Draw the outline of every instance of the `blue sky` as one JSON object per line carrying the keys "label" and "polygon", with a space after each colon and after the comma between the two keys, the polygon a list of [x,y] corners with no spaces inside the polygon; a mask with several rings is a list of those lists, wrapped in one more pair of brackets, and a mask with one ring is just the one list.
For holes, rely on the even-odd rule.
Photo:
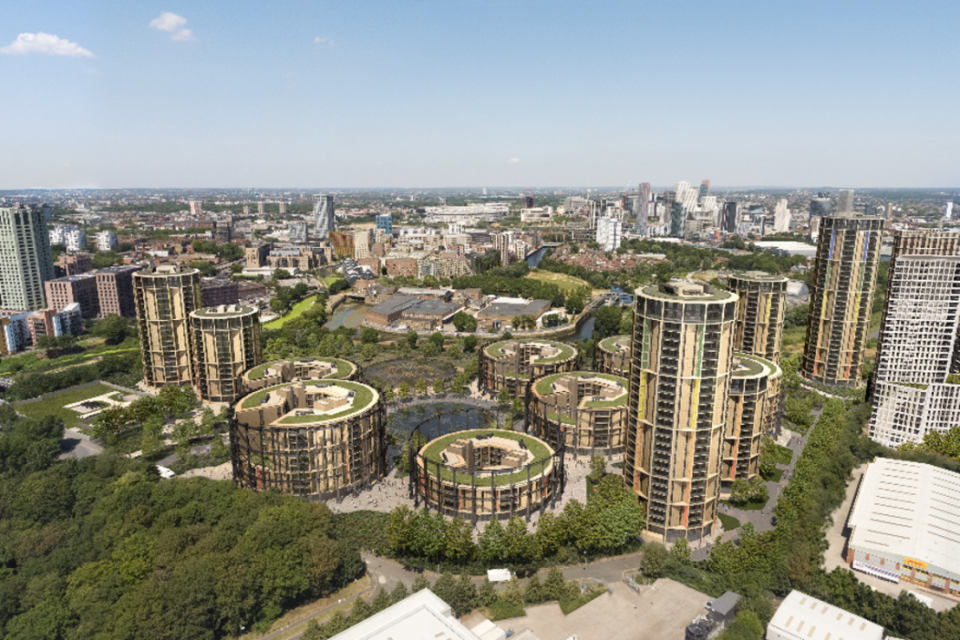
{"label": "blue sky", "polygon": [[6,88],[0,106],[0,188],[63,187],[278,187],[618,186],[710,178],[714,186],[946,187],[960,185],[960,37],[960,2],[641,2],[489,0],[151,2],[115,0],[76,2],[6,0],[0,10],[0,75]]}

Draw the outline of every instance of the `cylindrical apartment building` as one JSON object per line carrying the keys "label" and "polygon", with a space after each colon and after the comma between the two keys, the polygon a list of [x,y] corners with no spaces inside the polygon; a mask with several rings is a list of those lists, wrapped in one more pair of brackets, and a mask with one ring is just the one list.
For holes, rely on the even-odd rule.
{"label": "cylindrical apartment building", "polygon": [[513,340],[496,342],[486,346],[480,351],[478,377],[479,389],[497,395],[503,387],[515,396],[525,396],[530,379],[556,373],[577,370],[578,354],[576,347],[563,343],[536,339],[532,340]]}
{"label": "cylindrical apartment building", "polygon": [[811,298],[803,359],[800,372],[803,377],[813,382],[831,385],[858,387],[862,381],[862,369],[880,257],[883,219],[875,216],[858,216],[847,213],[822,218],[811,288]]}
{"label": "cylindrical apartment building", "polygon": [[630,368],[630,353],[631,341],[629,335],[618,335],[609,337],[596,342],[594,354],[594,367],[598,372],[608,374],[620,376],[628,376]]}
{"label": "cylindrical apartment building", "polygon": [[548,503],[556,501],[563,489],[563,447],[557,450],[534,436],[496,429],[481,429],[456,432],[428,440],[420,430],[415,432],[418,441],[428,441],[418,452],[410,450],[410,483],[416,506],[422,505],[450,516],[460,516],[472,521],[532,515],[537,510],[542,514]]}
{"label": "cylindrical apartment building", "polygon": [[347,360],[331,357],[311,357],[296,359],[274,361],[257,366],[245,372],[242,377],[242,385],[246,394],[263,388],[297,380],[312,379],[328,379],[357,380],[359,376],[359,369],[357,365]]}
{"label": "cylindrical apartment building", "polygon": [[328,499],[380,478],[387,472],[386,455],[385,408],[376,389],[361,383],[342,380],[305,380],[265,388],[244,397],[236,404],[230,430],[232,460],[234,479],[238,486],[258,490],[276,489],[280,492],[309,499]]}
{"label": "cylindrical apartment building", "polygon": [[737,295],[702,284],[676,281],[637,289],[634,314],[627,431],[623,470],[625,482],[646,503],[648,535],[669,543],[682,536],[694,541],[712,533],[717,516],[720,490],[721,452],[733,354],[734,329]]}
{"label": "cylindrical apartment building", "polygon": [[155,268],[142,270],[133,275],[137,320],[141,346],[145,385],[156,388],[172,385],[194,384],[192,333],[189,326],[190,314],[201,307],[201,273],[196,269],[184,269],[175,265],[163,265]]}
{"label": "cylindrical apartment building", "polygon": [[589,454],[600,453],[614,454],[622,452],[627,420],[627,379],[612,375],[581,371],[554,374],[535,380],[531,387],[526,422],[528,430],[554,447],[558,446],[559,439],[563,439],[568,450]]}
{"label": "cylindrical apartment building", "polygon": [[733,481],[739,478],[750,479],[758,474],[762,439],[767,432],[771,417],[771,412],[775,411],[778,396],[776,392],[770,397],[771,385],[775,376],[779,378],[779,366],[768,360],[747,354],[735,353],[732,364],[721,465],[721,489],[728,490]]}
{"label": "cylindrical apartment building", "polygon": [[243,372],[260,364],[262,359],[261,330],[259,309],[251,306],[223,305],[201,309],[190,313],[191,330],[193,335],[195,387],[202,401],[230,403],[246,393],[242,380]]}
{"label": "cylindrical apartment building", "polygon": [[739,352],[764,358],[779,364],[782,344],[787,295],[787,278],[780,275],[774,275],[761,271],[748,271],[744,273],[731,275],[728,280],[728,288],[738,294],[737,317],[734,348]]}

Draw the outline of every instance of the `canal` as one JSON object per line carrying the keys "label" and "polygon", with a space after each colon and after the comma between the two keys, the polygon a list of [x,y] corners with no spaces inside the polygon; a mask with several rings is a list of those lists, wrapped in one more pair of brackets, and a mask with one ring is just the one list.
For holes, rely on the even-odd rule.
{"label": "canal", "polygon": [[547,247],[542,247],[535,252],[527,257],[527,264],[532,268],[538,267],[537,266],[544,256],[548,249]]}

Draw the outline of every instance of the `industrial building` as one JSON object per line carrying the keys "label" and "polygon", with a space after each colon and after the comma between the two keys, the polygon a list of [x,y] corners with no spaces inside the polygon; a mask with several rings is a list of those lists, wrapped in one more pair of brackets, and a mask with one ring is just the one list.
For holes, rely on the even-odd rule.
{"label": "industrial building", "polygon": [[46,226],[46,216],[43,209],[20,207],[0,208],[0,309],[31,310],[45,308],[44,282],[54,278],[54,270],[48,232]]}
{"label": "industrial building", "polygon": [[594,362],[594,367],[598,372],[621,376],[628,376],[630,368],[630,336],[623,335],[608,337],[595,343]]}
{"label": "industrial building", "polygon": [[960,598],[960,478],[960,474],[922,463],[879,458],[868,466],[861,480],[847,523],[850,533],[846,547],[846,560],[851,568],[893,582],[908,582]]}
{"label": "industrial building", "polygon": [[861,385],[864,356],[878,272],[883,223],[882,218],[839,214],[822,218],[812,279],[810,309],[800,374],[811,382],[831,385],[857,387]]}
{"label": "industrial building", "polygon": [[223,305],[195,310],[190,315],[190,324],[194,353],[194,385],[202,402],[231,403],[245,393],[241,376],[243,372],[260,365],[262,358],[261,330],[259,309],[251,306]]}
{"label": "industrial building", "polygon": [[511,340],[492,343],[481,349],[479,357],[478,384],[480,390],[495,395],[505,388],[515,397],[524,397],[530,381],[550,374],[574,371],[578,368],[579,356],[576,348],[563,343],[544,340]]}
{"label": "industrial building", "polygon": [[768,624],[766,632],[766,640],[884,640],[884,627],[793,589],[785,598]]}
{"label": "industrial building", "polygon": [[787,302],[787,290],[788,278],[759,271],[749,271],[729,276],[727,284],[728,288],[738,294],[737,317],[734,348],[739,352],[754,355],[779,364],[782,345],[784,324]]}
{"label": "industrial building", "polygon": [[518,316],[531,316],[538,322],[544,314],[550,310],[552,303],[548,300],[529,300],[521,298],[511,298],[499,297],[477,313],[478,331],[499,330],[506,327],[512,327],[513,319]]}
{"label": "industrial building", "polygon": [[747,354],[735,353],[732,364],[721,458],[721,489],[726,492],[736,479],[743,478],[748,480],[759,474],[759,467],[762,439],[771,429],[771,421],[779,418],[768,414],[778,411],[779,393],[770,394],[772,385],[779,389],[778,381],[781,373],[779,366],[771,361]]}
{"label": "industrial building", "polygon": [[385,407],[378,390],[358,382],[328,379],[296,381],[262,389],[244,397],[235,406],[230,428],[231,452],[234,479],[238,486],[259,491],[274,489],[283,493],[313,500],[322,500],[340,496],[383,477],[387,470],[386,452]]}
{"label": "industrial building", "polygon": [[869,437],[885,445],[895,447],[907,442],[920,442],[928,431],[944,432],[960,424],[960,385],[953,384],[951,376],[960,373],[960,341],[957,336],[960,319],[960,231],[939,229],[897,231],[894,237],[885,303],[881,323],[875,367],[867,397],[874,405],[869,427]]}
{"label": "industrial building", "polygon": [[737,293],[715,289],[709,285],[675,281],[637,289],[634,310],[627,433],[623,469],[625,484],[641,497],[646,506],[647,535],[669,543],[682,536],[695,541],[713,533],[719,506],[722,444],[732,366]]}
{"label": "industrial building", "polygon": [[527,429],[554,447],[558,446],[560,438],[564,441],[568,450],[592,455],[600,453],[609,455],[622,453],[627,419],[627,379],[612,375],[581,371],[575,371],[550,375],[535,380],[528,395],[526,421]]}
{"label": "industrial building", "polygon": [[189,315],[201,307],[201,273],[196,269],[187,269],[174,265],[162,265],[155,268],[142,270],[133,275],[137,320],[141,345],[145,385],[156,388],[171,385],[193,384],[193,353],[192,334],[189,328]]}

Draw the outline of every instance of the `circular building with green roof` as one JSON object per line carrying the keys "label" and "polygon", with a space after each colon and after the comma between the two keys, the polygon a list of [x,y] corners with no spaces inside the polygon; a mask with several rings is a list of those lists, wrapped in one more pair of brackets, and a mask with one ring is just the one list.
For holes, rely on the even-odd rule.
{"label": "circular building with green roof", "polygon": [[750,479],[758,475],[762,438],[769,431],[771,420],[779,418],[779,383],[781,372],[779,366],[769,360],[755,356],[734,352],[731,369],[729,392],[721,455],[721,493],[729,492],[733,482],[739,478]]}
{"label": "circular building with green roof", "polygon": [[608,337],[597,342],[594,357],[594,368],[601,373],[623,376],[629,376],[631,352],[631,338],[627,335],[617,335]]}
{"label": "circular building with green roof", "polygon": [[331,379],[307,379],[266,387],[244,397],[235,406],[231,429],[231,451],[234,479],[239,486],[259,490],[275,489],[283,493],[316,500],[334,497],[381,478],[386,472],[386,450],[385,407],[377,390],[359,382]]}
{"label": "circular building with green roof", "polygon": [[554,374],[535,380],[531,388],[527,425],[531,431],[555,447],[562,438],[567,448],[583,453],[618,453],[623,451],[628,411],[628,380],[622,377],[594,372],[574,371]]}
{"label": "circular building with green roof", "polygon": [[332,357],[313,357],[307,358],[274,361],[251,368],[242,375],[243,388],[249,393],[263,388],[297,380],[314,379],[358,380],[359,376],[359,367],[350,361]]}
{"label": "circular building with green roof", "polygon": [[[447,515],[475,520],[529,515],[538,510],[543,511],[551,500],[557,498],[562,490],[563,466],[563,449],[557,450],[542,440],[530,435],[506,430],[485,428],[460,431],[443,435],[430,440],[417,451],[411,449],[410,482],[418,507],[420,502]],[[427,438],[418,430],[415,434],[421,443]]]}
{"label": "circular building with green roof", "polygon": [[545,340],[518,340],[496,342],[486,346],[480,351],[478,376],[480,389],[489,393],[498,394],[504,387],[514,396],[525,396],[530,380],[555,373],[575,370],[578,366],[579,355],[576,348],[568,344]]}

